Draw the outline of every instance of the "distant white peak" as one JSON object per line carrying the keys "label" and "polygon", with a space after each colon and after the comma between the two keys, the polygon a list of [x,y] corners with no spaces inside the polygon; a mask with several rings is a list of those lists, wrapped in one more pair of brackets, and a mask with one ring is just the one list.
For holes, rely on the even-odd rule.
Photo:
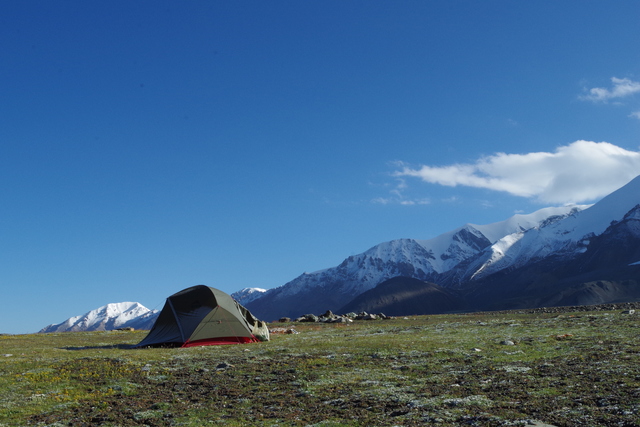
{"label": "distant white peak", "polygon": [[638,203],[640,196],[640,176],[625,186],[605,197],[593,205],[585,208],[580,206],[575,207],[564,215],[557,218],[551,217],[542,222],[540,226],[526,231],[517,236],[506,236],[496,243],[490,249],[490,255],[483,265],[476,271],[475,276],[490,273],[509,266],[517,266],[536,258],[542,258],[554,253],[579,253],[585,250],[590,238],[597,236],[604,232],[611,224],[624,219],[640,218],[640,209]]}
{"label": "distant white peak", "polygon": [[474,227],[482,232],[491,242],[495,242],[504,237],[511,234],[524,231],[550,223],[574,214],[590,207],[592,205],[569,205],[557,207],[548,207],[540,209],[529,214],[516,214],[506,220],[486,225],[480,225],[470,224]]}
{"label": "distant white peak", "polygon": [[238,291],[233,293],[232,295],[248,295],[256,293],[263,293],[267,291],[266,289],[252,287],[254,288],[244,288]]}
{"label": "distant white peak", "polygon": [[150,310],[139,303],[135,302],[121,302],[119,303],[110,303],[106,305],[92,311],[98,313],[104,313],[108,316],[111,317],[115,315],[134,315]]}
{"label": "distant white peak", "polygon": [[[391,241],[385,242],[377,245],[365,251],[363,255],[376,258],[385,259],[393,259],[402,258],[409,259],[412,255],[412,248],[419,245],[414,239],[397,239]],[[357,254],[354,258],[359,256]]]}
{"label": "distant white peak", "polygon": [[246,304],[258,298],[264,294],[268,290],[261,288],[252,287],[250,288],[244,288],[238,291],[231,294],[231,297],[238,301],[242,305]]}
{"label": "distant white peak", "polygon": [[99,330],[108,330],[116,328],[126,324],[131,325],[143,319],[149,319],[157,314],[157,310],[150,310],[139,303],[135,302],[123,302],[119,303],[111,303],[90,311],[81,316],[74,316],[59,324],[49,325],[40,332],[55,332],[76,331]]}
{"label": "distant white peak", "polygon": [[638,205],[637,205],[628,212],[625,214],[624,219],[625,220],[633,219],[640,220],[640,204]]}

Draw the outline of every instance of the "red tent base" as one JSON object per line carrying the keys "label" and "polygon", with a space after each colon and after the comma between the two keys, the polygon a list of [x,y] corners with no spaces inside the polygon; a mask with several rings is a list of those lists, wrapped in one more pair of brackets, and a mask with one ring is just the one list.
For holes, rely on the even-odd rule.
{"label": "red tent base", "polygon": [[181,347],[189,347],[200,346],[217,345],[240,344],[259,342],[259,340],[253,336],[249,337],[218,337],[210,339],[205,339],[193,341],[188,341],[184,343]]}

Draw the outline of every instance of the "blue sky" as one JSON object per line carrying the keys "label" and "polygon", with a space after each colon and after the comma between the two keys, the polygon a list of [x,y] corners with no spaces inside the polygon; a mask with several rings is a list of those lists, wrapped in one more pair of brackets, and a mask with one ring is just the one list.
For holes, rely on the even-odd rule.
{"label": "blue sky", "polygon": [[111,302],[138,301],[150,308],[161,308],[166,296],[197,283],[232,292],[245,287],[278,287],[302,273],[329,267],[380,242],[398,238],[427,239],[467,223],[485,224],[550,205],[593,202],[640,174],[640,109],[639,2],[475,1],[286,1],[94,2],[6,1],[0,4],[0,281],[4,304],[0,316],[0,333],[28,333]]}

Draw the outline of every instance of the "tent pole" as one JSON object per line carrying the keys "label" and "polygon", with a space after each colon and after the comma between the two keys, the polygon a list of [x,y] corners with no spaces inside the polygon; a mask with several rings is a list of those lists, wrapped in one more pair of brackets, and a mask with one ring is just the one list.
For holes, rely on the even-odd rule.
{"label": "tent pole", "polygon": [[186,340],[181,323],[179,321],[178,317],[171,300],[169,297],[167,300],[172,311],[177,325],[179,329],[183,343],[187,341]]}

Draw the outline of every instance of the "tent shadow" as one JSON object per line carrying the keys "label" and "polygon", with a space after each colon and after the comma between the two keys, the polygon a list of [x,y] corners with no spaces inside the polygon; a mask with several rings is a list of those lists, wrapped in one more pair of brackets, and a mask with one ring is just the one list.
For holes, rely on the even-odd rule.
{"label": "tent shadow", "polygon": [[74,351],[89,350],[95,350],[118,349],[134,349],[139,348],[134,344],[114,344],[116,345],[93,346],[75,346],[61,347],[58,349]]}

